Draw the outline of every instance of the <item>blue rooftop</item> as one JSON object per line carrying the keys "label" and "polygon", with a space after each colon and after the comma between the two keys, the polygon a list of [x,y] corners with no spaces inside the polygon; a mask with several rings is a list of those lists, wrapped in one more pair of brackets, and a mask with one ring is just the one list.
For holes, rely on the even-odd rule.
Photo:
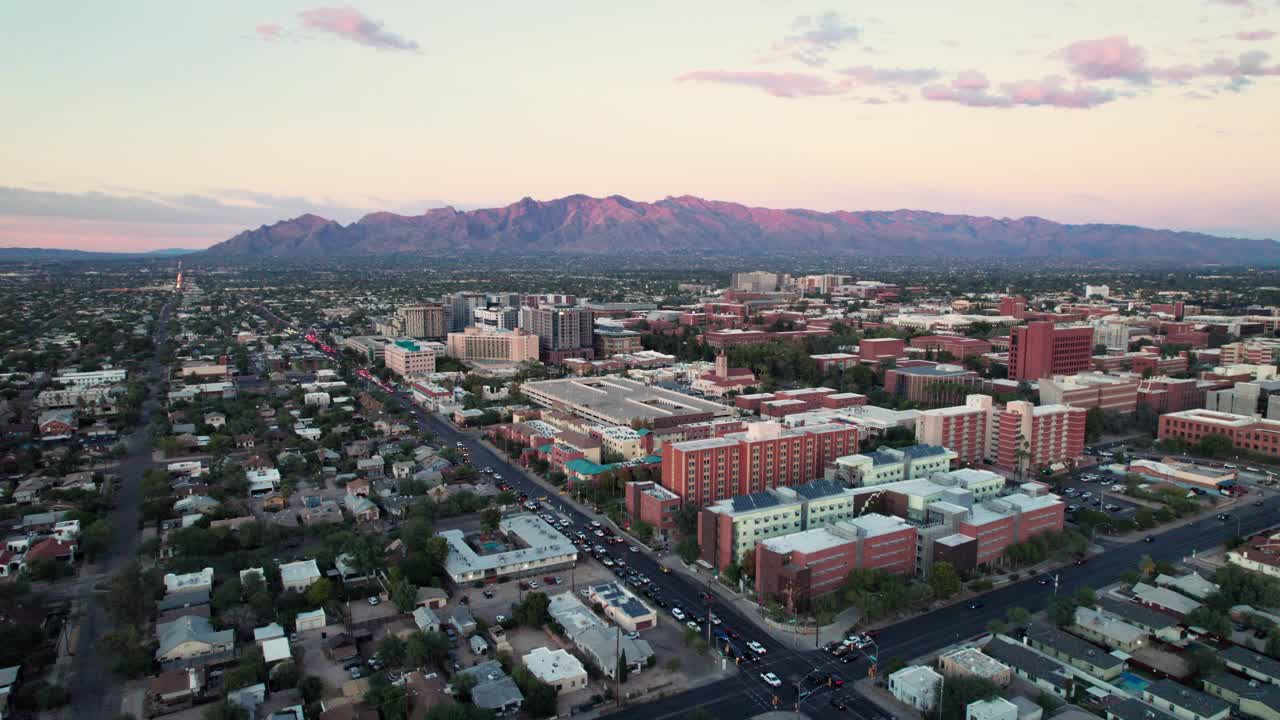
{"label": "blue rooftop", "polygon": [[901,447],[900,451],[911,458],[915,459],[945,454],[948,450],[944,447],[924,444]]}
{"label": "blue rooftop", "polygon": [[796,492],[796,493],[807,500],[811,500],[838,495],[844,492],[845,488],[840,484],[830,480],[820,479],[791,488]]}
{"label": "blue rooftop", "polygon": [[974,375],[976,378],[976,373],[965,368],[961,367],[946,368],[930,366],[917,366],[919,367],[896,368],[895,371],[903,374],[944,377],[953,377],[967,375]]}
{"label": "blue rooftop", "polygon": [[744,512],[778,506],[782,503],[776,496],[768,492],[758,492],[752,494],[733,497],[731,501],[735,513]]}
{"label": "blue rooftop", "polygon": [[903,460],[896,455],[885,452],[880,448],[866,454],[871,459],[874,466],[878,466],[898,463]]}

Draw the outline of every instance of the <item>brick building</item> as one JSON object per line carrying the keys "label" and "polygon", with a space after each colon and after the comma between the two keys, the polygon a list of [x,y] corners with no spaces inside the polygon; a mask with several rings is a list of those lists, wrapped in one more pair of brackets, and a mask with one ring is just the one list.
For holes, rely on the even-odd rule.
{"label": "brick building", "polygon": [[664,448],[662,462],[662,485],[681,497],[683,503],[701,507],[733,496],[749,494],[780,486],[793,486],[823,477],[825,465],[839,457],[857,452],[858,430],[853,426],[831,423],[787,429],[775,422],[760,422],[748,425],[746,431],[715,438],[673,443]]}
{"label": "brick building", "polygon": [[[987,440],[987,456],[999,467],[1009,470],[1067,467],[1083,457],[1087,410],[1063,405],[1035,406],[1025,401],[1014,401],[1001,408],[993,409]],[[1019,452],[1020,447],[1025,454]]]}
{"label": "brick building", "polygon": [[854,569],[878,569],[911,576],[915,569],[917,529],[901,519],[872,513],[824,527],[766,540],[758,545],[756,551],[756,594],[761,600],[776,599],[789,609],[805,607],[815,597],[838,590],[846,577]]}
{"label": "brick building", "polygon": [[1057,374],[1070,374],[1090,369],[1093,346],[1093,329],[1088,326],[1059,326],[1052,322],[1037,321],[1011,329],[1009,360],[1009,378],[1016,380],[1035,380]]}
{"label": "brick building", "polygon": [[962,464],[978,464],[986,455],[986,434],[989,414],[994,400],[987,395],[969,395],[964,405],[921,411],[916,420],[916,440],[923,444],[946,447],[957,454],[957,461]]}
{"label": "brick building", "polygon": [[912,338],[910,342],[911,347],[924,350],[928,352],[946,352],[951,354],[955,359],[960,360],[970,357],[983,355],[992,351],[991,343],[983,339],[946,335],[929,335]]}
{"label": "brick building", "polygon": [[896,358],[903,355],[905,347],[904,340],[897,338],[865,338],[859,342],[859,355],[863,361],[876,361]]}
{"label": "brick building", "polygon": [[1106,412],[1132,413],[1136,410],[1140,379],[1136,376],[1126,376],[1112,375],[1096,372],[1066,376],[1058,375],[1039,381],[1040,401],[1046,404],[1059,404],[1088,409],[1096,407]]}
{"label": "brick building", "polygon": [[1137,393],[1138,403],[1159,414],[1180,412],[1186,410],[1204,408],[1207,389],[1211,384],[1192,378],[1172,378],[1164,376],[1141,379]]}
{"label": "brick building", "polygon": [[1196,409],[1162,415],[1159,420],[1158,439],[1178,438],[1190,444],[1196,443],[1208,435],[1223,435],[1231,440],[1236,449],[1245,450],[1273,457],[1280,457],[1280,421],[1260,419],[1251,416],[1239,415]]}
{"label": "brick building", "polygon": [[983,381],[977,373],[962,366],[949,364],[920,364],[912,366],[899,366],[885,372],[884,386],[887,393],[905,398],[922,406],[944,406],[960,400],[968,394],[981,388]]}
{"label": "brick building", "polygon": [[630,482],[625,485],[624,496],[625,509],[633,521],[643,521],[661,532],[674,528],[674,514],[680,503],[679,497],[660,485],[652,482]]}

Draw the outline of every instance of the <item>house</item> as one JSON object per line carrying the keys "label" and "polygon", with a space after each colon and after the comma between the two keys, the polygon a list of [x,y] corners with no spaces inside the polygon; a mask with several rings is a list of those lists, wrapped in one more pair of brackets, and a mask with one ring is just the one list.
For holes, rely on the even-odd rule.
{"label": "house", "polygon": [[523,696],[513,680],[507,676],[499,662],[495,660],[488,660],[472,667],[461,670],[456,675],[474,678],[476,682],[471,691],[472,704],[479,708],[499,714],[508,714],[518,712],[523,702]]}
{"label": "house", "polygon": [[254,640],[256,644],[261,645],[266,642],[273,639],[284,637],[285,633],[283,627],[277,623],[270,623],[268,625],[254,629]]}
{"label": "house", "polygon": [[28,504],[32,503],[39,498],[40,494],[52,484],[50,479],[41,477],[35,477],[22,480],[13,491],[12,496],[13,501],[19,504]]}
{"label": "house", "polygon": [[256,441],[253,435],[249,434],[238,434],[233,436],[233,439],[236,449],[252,449],[256,446]]}
{"label": "house", "polygon": [[440,622],[438,616],[430,609],[424,606],[420,606],[414,609],[413,615],[414,621],[419,630],[426,632],[435,632],[440,630]]}
{"label": "house", "polygon": [[370,457],[356,460],[356,469],[359,474],[368,477],[382,477],[385,472],[385,466],[383,458],[379,455],[374,455]]}
{"label": "house", "polygon": [[314,505],[309,505],[299,512],[303,524],[307,526],[315,526],[343,522],[343,517],[340,507],[332,500],[325,499]]}
{"label": "house", "polygon": [[371,481],[367,478],[355,478],[348,482],[346,486],[346,494],[358,496],[367,498],[371,491]]}
{"label": "house", "polygon": [[279,566],[283,591],[293,590],[297,592],[304,592],[312,584],[322,577],[314,558],[308,560],[286,563]]}
{"label": "house", "polygon": [[288,637],[276,637],[261,643],[262,650],[264,661],[269,665],[273,663],[292,659],[290,644]]}
{"label": "house", "polygon": [[260,567],[251,567],[240,570],[239,577],[242,586],[250,581],[251,578],[256,576],[257,580],[265,585],[266,580],[264,568]]}
{"label": "house", "polygon": [[234,659],[234,629],[214,631],[209,619],[193,616],[187,616],[156,627],[156,632],[159,643],[155,656],[162,666],[197,667],[223,662]]}
{"label": "house", "polygon": [[927,712],[937,706],[943,677],[928,666],[909,666],[901,669],[889,676],[889,691],[895,698],[922,713]]}
{"label": "house", "polygon": [[1075,614],[1075,621],[1071,628],[1074,633],[1090,641],[1111,649],[1130,653],[1149,642],[1149,637],[1145,631],[1105,612],[1086,607],[1077,607]]}
{"label": "house", "polygon": [[183,574],[170,573],[165,575],[164,580],[166,595],[202,590],[212,591],[214,571],[212,567],[207,567],[200,571]]}
{"label": "house", "polygon": [[176,513],[181,514],[199,513],[204,514],[212,512],[218,508],[220,504],[217,500],[211,497],[202,495],[196,495],[182,498],[174,503],[173,508]]}
{"label": "house", "polygon": [[403,480],[411,477],[415,468],[415,464],[411,461],[397,461],[392,464],[392,477],[397,480]]}
{"label": "house", "polygon": [[257,718],[256,709],[266,702],[266,684],[259,683],[253,685],[229,691],[227,695],[227,701],[245,709],[247,718]]}
{"label": "house", "polygon": [[[185,592],[175,593],[164,597],[157,602],[157,609],[162,612],[205,606],[208,606],[211,600],[211,592],[207,589],[198,589]],[[205,616],[209,616],[206,611]]]}
{"label": "house", "polygon": [[206,413],[203,419],[205,424],[212,428],[218,429],[226,425],[226,416],[220,412]]}
{"label": "house", "polygon": [[1247,679],[1228,673],[1219,673],[1202,679],[1205,692],[1234,706],[1244,715],[1265,720],[1280,720],[1280,686]]}
{"label": "house", "polygon": [[281,474],[279,470],[273,467],[272,468],[250,469],[245,471],[245,476],[249,486],[249,496],[254,497],[259,497],[278,490],[281,482]]}
{"label": "house", "polygon": [[1132,591],[1135,601],[1147,607],[1180,617],[1184,617],[1196,609],[1200,607],[1200,603],[1178,592],[1162,587],[1156,587],[1140,582],[1133,586]]}
{"label": "house", "polygon": [[477,656],[484,656],[489,650],[489,645],[483,636],[477,634],[471,636],[469,639],[469,643],[473,654]]}
{"label": "house", "polygon": [[1106,714],[1107,720],[1178,720],[1173,716],[1135,698],[1127,698],[1122,700],[1109,703],[1106,707]]}
{"label": "house", "polygon": [[467,637],[474,633],[477,628],[477,624],[469,609],[466,605],[459,604],[450,615],[450,623],[462,637]]}
{"label": "house", "polygon": [[315,610],[299,613],[295,618],[295,630],[300,633],[305,631],[323,629],[327,624],[327,619],[325,611],[322,607]]}
{"label": "house", "polygon": [[262,506],[264,512],[280,512],[288,508],[288,501],[281,493],[272,491],[262,496]]}
{"label": "house", "polygon": [[33,544],[22,560],[22,568],[27,569],[34,561],[47,560],[62,564],[71,564],[75,562],[76,543],[65,541],[50,537]]}
{"label": "house", "polygon": [[1012,668],[984,654],[980,649],[971,647],[962,647],[941,654],[938,659],[938,666],[944,676],[960,675],[988,680],[1002,687],[1006,686],[1012,681]]}
{"label": "house", "polygon": [[1097,601],[1097,606],[1100,611],[1120,619],[1165,642],[1176,643],[1182,640],[1184,634],[1182,626],[1177,618],[1134,602],[1119,600],[1102,595]]}
{"label": "house", "polygon": [[418,589],[416,597],[416,605],[420,607],[425,607],[435,610],[443,608],[447,604],[448,594],[443,589],[432,587],[423,587]]}
{"label": "house", "polygon": [[1218,591],[1218,585],[1202,577],[1197,572],[1193,571],[1183,576],[1173,576],[1161,574],[1154,579],[1157,586],[1170,588],[1201,601]]}
{"label": "house", "polygon": [[42,412],[38,417],[37,426],[42,439],[49,440],[66,439],[72,437],[78,429],[75,409],[52,409]]}
{"label": "house", "polygon": [[646,640],[628,637],[621,628],[608,625],[599,624],[579,633],[573,637],[574,645],[609,678],[616,678],[618,659],[624,655],[632,673],[641,672],[647,665],[650,657],[655,656],[651,646]]}
{"label": "house", "polygon": [[1015,674],[1043,690],[1063,699],[1071,698],[1075,685],[1073,671],[1062,663],[1032,650],[1025,645],[1003,636],[996,636],[983,648],[986,654],[1012,668]]}
{"label": "house", "polygon": [[1153,706],[1184,720],[1226,720],[1230,712],[1230,704],[1222,699],[1187,687],[1169,678],[1164,678],[1146,687],[1142,692],[1143,699]]}
{"label": "house", "polygon": [[350,512],[357,523],[363,523],[372,522],[378,520],[380,516],[379,507],[366,497],[347,494],[344,499],[348,511]]}
{"label": "house", "polygon": [[563,693],[586,688],[588,681],[588,675],[585,667],[577,658],[563,649],[551,650],[545,647],[537,647],[523,657],[522,661],[527,670],[536,678]]}
{"label": "house", "polygon": [[200,695],[205,686],[205,672],[203,668],[188,668],[165,671],[149,680],[144,702],[158,714],[190,704]]}

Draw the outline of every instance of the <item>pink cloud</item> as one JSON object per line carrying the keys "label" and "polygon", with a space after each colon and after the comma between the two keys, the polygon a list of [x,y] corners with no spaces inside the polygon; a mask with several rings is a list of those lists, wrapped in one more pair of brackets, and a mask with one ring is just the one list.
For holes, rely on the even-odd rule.
{"label": "pink cloud", "polygon": [[1134,81],[1145,81],[1149,76],[1149,70],[1146,64],[1146,51],[1141,47],[1131,44],[1126,37],[1118,35],[1095,39],[1078,41],[1062,49],[1058,54],[1066,60],[1075,74],[1091,80],[1114,79],[1122,79]]}
{"label": "pink cloud", "polygon": [[299,19],[303,27],[312,30],[329,33],[343,39],[378,49],[418,52],[421,48],[417,42],[385,29],[382,23],[372,20],[350,6],[344,7],[321,7],[305,10],[299,13]]}
{"label": "pink cloud", "polygon": [[256,33],[262,40],[270,42],[278,40],[283,36],[284,30],[282,26],[275,24],[260,24],[255,29]]}
{"label": "pink cloud", "polygon": [[861,84],[894,86],[899,85],[918,85],[934,79],[940,75],[939,71],[929,68],[880,68],[868,66],[857,66],[843,69],[839,71],[842,75],[852,78]]}
{"label": "pink cloud", "polygon": [[1236,33],[1235,37],[1240,40],[1248,42],[1266,41],[1276,37],[1276,32],[1269,30],[1256,30],[1252,31],[1241,31]]}
{"label": "pink cloud", "polygon": [[1020,106],[1040,106],[1075,109],[1086,109],[1098,106],[1116,99],[1113,92],[1085,85],[1066,87],[1060,78],[1048,78],[1041,80],[1023,80],[1003,85],[999,93],[990,92],[984,76],[970,71],[956,76],[949,85],[934,84],[921,89],[921,96],[928,100],[942,102],[950,102],[970,107],[991,107],[1006,108]]}
{"label": "pink cloud", "polygon": [[821,66],[825,64],[829,54],[844,45],[856,41],[862,33],[859,28],[832,11],[827,11],[815,17],[809,16],[799,16],[792,22],[792,29],[799,31],[774,44],[773,50],[790,55],[794,59],[811,66]]}
{"label": "pink cloud", "polygon": [[820,76],[806,73],[785,72],[781,73],[758,71],[700,70],[681,75],[676,78],[677,82],[701,82],[737,85],[759,89],[775,97],[790,98],[833,95],[842,93],[848,90],[849,86],[847,82],[834,83]]}
{"label": "pink cloud", "polygon": [[966,70],[958,73],[953,79],[951,83],[952,87],[959,90],[976,91],[986,90],[990,85],[989,81],[984,74],[974,70]]}

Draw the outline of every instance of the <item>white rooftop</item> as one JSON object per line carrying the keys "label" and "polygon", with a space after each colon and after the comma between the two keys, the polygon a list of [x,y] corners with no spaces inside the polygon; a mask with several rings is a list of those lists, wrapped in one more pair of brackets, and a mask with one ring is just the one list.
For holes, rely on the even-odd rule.
{"label": "white rooftop", "polygon": [[576,548],[570,540],[536,515],[527,513],[507,517],[500,522],[501,531],[518,539],[525,547],[504,552],[480,555],[466,543],[464,534],[458,530],[449,530],[438,534],[449,542],[449,553],[446,560],[446,571],[453,577],[484,570],[496,570],[520,564],[540,561],[560,556],[576,555]]}
{"label": "white rooftop", "polygon": [[574,656],[563,649],[551,650],[545,647],[537,647],[523,657],[522,661],[527,669],[537,678],[548,684],[555,684],[560,681],[585,675],[586,671],[582,663]]}

